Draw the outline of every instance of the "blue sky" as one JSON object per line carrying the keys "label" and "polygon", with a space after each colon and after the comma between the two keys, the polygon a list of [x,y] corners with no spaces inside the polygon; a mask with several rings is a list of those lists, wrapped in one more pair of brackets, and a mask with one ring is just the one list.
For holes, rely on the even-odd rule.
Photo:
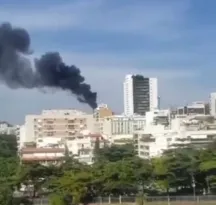
{"label": "blue sky", "polygon": [[[0,0],[0,18],[2,22],[9,21],[13,25],[25,28],[29,31],[34,52],[32,57],[36,57],[47,51],[59,51],[66,62],[70,64],[74,64],[80,68],[87,81],[92,84],[93,89],[98,92],[98,102],[107,103],[117,112],[123,112],[123,101],[122,84],[125,74],[132,73],[139,73],[151,77],[158,77],[159,91],[163,107],[179,105],[193,101],[208,100],[209,93],[216,91],[216,59],[216,15],[215,10],[216,0],[106,0],[18,0]],[[75,108],[85,110],[89,110],[88,106],[77,103],[76,98],[72,97],[67,93],[58,91],[47,94],[36,90],[10,90],[1,84],[0,89],[0,108],[1,118],[16,123],[23,123],[25,114],[38,113],[43,109],[56,108]]]}

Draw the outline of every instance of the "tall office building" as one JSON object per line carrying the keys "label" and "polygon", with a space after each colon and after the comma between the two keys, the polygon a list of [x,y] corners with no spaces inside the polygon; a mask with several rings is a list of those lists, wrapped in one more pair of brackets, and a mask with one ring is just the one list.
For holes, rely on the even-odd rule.
{"label": "tall office building", "polygon": [[155,78],[147,78],[141,75],[126,75],[124,83],[124,113],[128,116],[135,114],[144,115],[148,111],[150,111],[158,108],[158,94],[157,79]]}
{"label": "tall office building", "polygon": [[216,93],[211,93],[210,96],[210,113],[212,116],[216,116]]}

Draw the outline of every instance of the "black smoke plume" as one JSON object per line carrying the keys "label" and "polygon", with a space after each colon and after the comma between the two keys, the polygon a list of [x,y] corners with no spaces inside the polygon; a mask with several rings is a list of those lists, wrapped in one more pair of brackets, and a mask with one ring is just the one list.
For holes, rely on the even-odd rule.
{"label": "black smoke plume", "polygon": [[13,89],[20,88],[25,88],[29,89],[36,88],[42,88],[44,87],[60,89],[69,91],[76,96],[79,102],[86,103],[93,109],[97,107],[96,97],[97,99],[97,93],[91,91],[91,86],[85,83],[85,78],[81,74],[80,70],[74,65],[70,66],[66,65],[62,60],[61,55],[57,52],[49,52],[43,55],[42,55],[40,59],[36,59],[34,63],[36,65],[31,65],[30,60],[27,59],[26,56],[32,53],[30,49],[30,37],[28,33],[25,29],[19,28],[13,28],[10,23],[5,23],[0,25],[0,80],[8,86]]}

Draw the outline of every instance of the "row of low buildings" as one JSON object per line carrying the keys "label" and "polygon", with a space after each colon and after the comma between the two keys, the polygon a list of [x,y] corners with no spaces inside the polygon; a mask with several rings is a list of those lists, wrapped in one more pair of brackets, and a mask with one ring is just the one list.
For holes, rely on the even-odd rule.
{"label": "row of low buildings", "polygon": [[94,153],[95,143],[98,141],[101,148],[108,142],[100,135],[94,134],[88,134],[84,135],[80,135],[75,137],[65,139],[61,138],[54,138],[44,137],[43,141],[38,142],[34,143],[26,143],[19,151],[21,161],[24,163],[41,162],[39,163],[47,164],[51,163],[53,164],[57,164],[62,161],[62,159],[66,156],[72,157],[79,160],[79,161],[84,163],[91,164],[94,162]]}
{"label": "row of low buildings", "polygon": [[216,123],[214,117],[204,112],[208,109],[205,104],[201,105],[202,102],[194,103],[187,108],[187,113],[183,112],[179,112],[180,108],[174,111],[170,110],[157,110],[146,112],[145,116],[134,115],[130,116],[120,115],[115,115],[106,105],[102,105],[97,108],[93,114],[89,114],[75,110],[45,110],[39,115],[27,115],[25,119],[25,124],[20,127],[20,131],[18,136],[19,152],[23,162],[39,161],[45,163],[58,163],[66,153],[83,162],[90,164],[94,162],[94,151],[95,143],[98,142],[101,148],[105,145],[116,144],[133,143],[136,149],[138,155],[142,158],[149,158],[161,155],[165,150],[179,146],[184,146],[190,144],[199,147],[211,142],[216,139]]}
{"label": "row of low buildings", "polygon": [[135,131],[133,136],[134,142],[135,147],[138,155],[142,158],[149,158],[159,156],[166,150],[175,148],[180,147],[189,146],[187,145],[193,146],[197,148],[202,148],[206,145],[211,143],[216,140],[216,122],[213,116],[207,115],[195,115],[191,116],[185,115],[176,115],[175,118],[170,118],[170,122],[168,126],[161,124],[156,124],[153,122],[147,125],[145,129],[141,131]]}
{"label": "row of low buildings", "polygon": [[5,121],[0,121],[0,134],[13,135],[15,134],[16,135],[18,134],[19,130],[20,127],[16,125],[15,126]]}
{"label": "row of low buildings", "polygon": [[27,115],[25,119],[25,124],[20,127],[19,137],[17,137],[21,159],[26,162],[37,160],[38,161],[45,160],[52,161],[53,158],[47,156],[59,156],[59,161],[66,147],[69,154],[77,158],[81,161],[91,164],[94,159],[93,153],[96,141],[99,141],[100,147],[114,143],[121,144],[133,141],[133,134],[135,130],[140,130],[144,129],[145,123],[145,117],[136,115],[129,117],[122,115],[116,115],[105,105],[100,105],[93,114],[89,114],[75,110],[45,110],[39,115]]}
{"label": "row of low buildings", "polygon": [[[85,113],[77,110],[45,110],[39,115],[27,115],[25,119],[25,124],[20,127],[20,131],[18,139],[20,157],[23,162],[27,162],[38,161],[45,163],[58,163],[66,153],[71,156],[78,159],[83,162],[90,164],[93,162],[94,158],[93,154],[96,141],[99,142],[100,147],[108,142],[99,132],[95,132],[96,128],[96,120],[97,116],[90,114]],[[103,111],[109,110],[105,106],[102,110]],[[103,116],[103,112],[101,112],[98,117]]]}
{"label": "row of low buildings", "polygon": [[[43,161],[44,163],[53,162],[57,163],[64,156],[66,151],[69,155],[73,156],[83,162],[90,164],[94,161],[93,151],[95,146],[95,142],[99,142],[100,146],[107,144],[115,144],[134,143],[138,155],[143,158],[147,158],[160,155],[165,150],[179,146],[190,144],[201,146],[214,140],[216,132],[216,123],[214,119],[216,115],[216,93],[210,94],[210,103],[197,102],[172,110],[160,110],[160,98],[158,95],[158,83],[157,78],[150,78],[139,75],[126,75],[123,85],[124,95],[124,115],[116,115],[104,104],[101,105],[90,114],[75,110],[44,110],[40,115],[28,115],[26,116],[24,125],[20,126],[19,131],[15,127],[15,132],[17,136],[19,151],[22,161],[26,162],[37,161]],[[11,130],[12,128],[4,129],[0,127],[0,132]]]}

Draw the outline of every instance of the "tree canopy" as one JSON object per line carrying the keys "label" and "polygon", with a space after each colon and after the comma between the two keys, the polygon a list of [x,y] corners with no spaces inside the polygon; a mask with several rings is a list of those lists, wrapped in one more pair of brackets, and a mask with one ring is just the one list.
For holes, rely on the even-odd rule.
{"label": "tree canopy", "polygon": [[81,164],[72,159],[71,158],[72,166],[69,167],[63,164],[61,168],[61,174],[53,178],[49,184],[53,194],[64,199],[65,196],[73,196],[73,201],[87,203],[97,196],[120,195],[156,194],[161,195],[166,194],[195,194],[193,193],[202,194],[204,189],[206,193],[214,193],[216,180],[215,176],[216,172],[216,165],[215,163],[216,151],[210,147],[205,149],[199,150],[192,148],[180,148],[173,150],[166,151],[162,156],[152,159],[141,159],[136,156],[132,145],[120,145],[122,146],[113,145],[113,146],[100,149],[96,146],[95,157],[95,163],[91,166]]}
{"label": "tree canopy", "polygon": [[[138,195],[147,195],[156,194],[160,195],[199,194],[211,194],[216,192],[216,152],[213,145],[199,150],[191,147],[174,149],[166,151],[162,156],[151,159],[141,159],[137,157],[132,144],[120,145],[114,145],[101,148],[95,144],[95,162],[91,165],[83,164],[72,157],[66,156],[63,163],[58,166],[44,166],[40,164],[22,165],[19,162],[16,151],[16,144],[12,139],[5,135],[0,137],[0,178],[1,182],[0,191],[0,203],[5,205],[18,204],[22,201],[23,204],[29,204],[31,200],[41,195],[45,195],[49,198],[51,205],[67,205],[71,200],[75,204],[81,203],[86,204],[90,202],[97,197],[101,196]],[[29,193],[25,193],[25,197],[13,197],[14,191],[22,185],[28,187]]]}

